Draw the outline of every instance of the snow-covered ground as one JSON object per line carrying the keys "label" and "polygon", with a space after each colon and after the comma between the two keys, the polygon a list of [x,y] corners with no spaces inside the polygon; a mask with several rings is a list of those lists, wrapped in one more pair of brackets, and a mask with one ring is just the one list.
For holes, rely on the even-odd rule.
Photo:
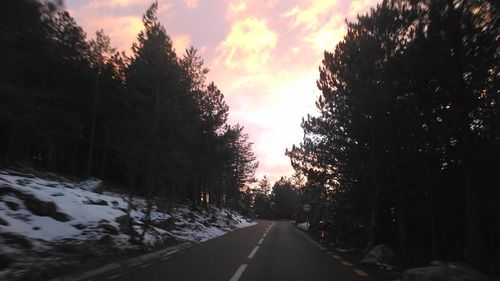
{"label": "snow-covered ground", "polygon": [[[172,205],[160,208],[167,204],[156,204],[152,209],[150,226],[144,231],[144,224],[146,205],[145,200],[140,198],[129,199],[126,195],[112,192],[95,193],[102,183],[98,179],[92,179],[82,182],[73,182],[64,179],[50,180],[35,176],[5,170],[0,172],[0,276],[13,268],[27,267],[28,259],[37,264],[37,256],[42,259],[55,254],[56,250],[62,248],[68,253],[68,245],[84,245],[90,247],[97,245],[115,249],[114,253],[127,249],[150,248],[160,245],[176,243],[182,241],[202,242],[227,233],[236,228],[246,227],[255,224],[233,211],[223,208],[207,207],[194,211],[185,205]],[[131,237],[140,237],[144,232],[143,241],[140,245],[131,242]]]}

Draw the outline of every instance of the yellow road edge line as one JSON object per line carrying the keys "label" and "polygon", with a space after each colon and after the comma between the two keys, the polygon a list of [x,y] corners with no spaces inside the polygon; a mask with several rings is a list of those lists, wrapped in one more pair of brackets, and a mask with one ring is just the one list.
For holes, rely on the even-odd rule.
{"label": "yellow road edge line", "polygon": [[345,261],[341,261],[341,263],[347,266],[352,266],[352,263]]}
{"label": "yellow road edge line", "polygon": [[124,275],[126,273],[122,272],[117,274],[107,277],[109,278],[106,279],[110,280],[115,279]]}
{"label": "yellow road edge line", "polygon": [[368,277],[369,275],[365,272],[363,270],[357,269],[352,270],[358,275],[362,277]]}

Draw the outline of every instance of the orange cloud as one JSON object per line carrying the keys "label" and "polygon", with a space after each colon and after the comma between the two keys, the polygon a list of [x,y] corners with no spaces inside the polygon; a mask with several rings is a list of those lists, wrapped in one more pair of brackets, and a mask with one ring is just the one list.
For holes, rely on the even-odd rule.
{"label": "orange cloud", "polygon": [[175,49],[175,51],[178,57],[182,57],[182,56],[185,52],[186,49],[190,47],[191,41],[191,36],[188,34],[179,34],[181,35],[176,35],[172,36],[173,45]]}
{"label": "orange cloud", "polygon": [[353,17],[357,15],[358,14],[366,13],[367,11],[370,7],[374,7],[374,6],[381,1],[377,0],[354,0],[356,1],[352,1],[350,7],[349,12],[349,16]]}
{"label": "orange cloud", "polygon": [[325,50],[333,50],[337,43],[341,41],[346,32],[346,29],[343,16],[339,15],[332,15],[328,22],[327,22],[320,28],[312,32],[306,36],[304,40],[316,52],[321,54]]}
{"label": "orange cloud", "polygon": [[193,9],[197,7],[198,5],[198,0],[184,0],[186,4],[187,7],[191,9]]}
{"label": "orange cloud", "polygon": [[[138,35],[143,28],[142,15],[151,4],[152,1],[144,0],[88,0],[78,9],[70,7],[70,13],[92,38],[96,30],[103,29],[106,34],[110,36],[112,45],[120,51],[124,51],[130,55],[132,43],[136,41]],[[160,2],[158,12],[159,16],[166,16],[170,17],[173,15],[172,4]],[[134,12],[130,14],[129,12],[123,13],[131,8]],[[132,8],[129,6],[135,6]]]}
{"label": "orange cloud", "polygon": [[92,8],[100,8],[107,7],[105,8],[121,7],[125,7],[137,4],[142,4],[147,3],[147,1],[141,0],[105,0],[107,1],[101,0],[93,0],[88,3],[87,7]]}
{"label": "orange cloud", "polygon": [[224,65],[231,69],[242,68],[251,73],[254,73],[269,61],[272,51],[276,45],[277,39],[277,35],[268,28],[265,20],[254,18],[248,18],[243,20],[235,22],[232,26],[230,32],[223,42],[219,44],[218,48],[221,54],[217,60],[224,60]]}
{"label": "orange cloud", "polygon": [[308,0],[305,8],[300,8],[299,4],[282,15],[286,18],[292,18],[294,27],[302,27],[308,30],[319,28],[322,24],[322,20],[325,15],[333,14],[333,7],[337,4],[338,0]]}
{"label": "orange cloud", "polygon": [[110,36],[112,45],[118,48],[118,50],[123,50],[127,51],[130,50],[132,43],[136,40],[137,36],[144,26],[140,17],[126,16],[119,17],[119,16],[108,15],[106,16],[100,16],[98,20],[90,18],[85,18],[81,21],[80,21],[87,31],[92,35],[95,30],[103,29],[106,34]]}
{"label": "orange cloud", "polygon": [[308,69],[289,71],[283,70],[274,72],[270,69],[261,75],[252,76],[255,80],[244,85],[251,89],[243,90],[242,86],[237,87],[239,91],[256,93],[262,91],[259,96],[243,95],[231,96],[231,103],[239,109],[231,112],[231,119],[243,123],[249,132],[252,139],[255,143],[254,149],[259,158],[261,166],[257,175],[267,174],[273,181],[284,175],[290,176],[293,172],[289,164],[289,160],[284,154],[285,148],[290,147],[301,140],[303,132],[300,126],[301,118],[307,114],[314,112],[314,103],[319,93],[313,89],[315,80],[317,76],[315,72]]}
{"label": "orange cloud", "polygon": [[230,2],[229,5],[229,11],[232,13],[236,13],[241,12],[246,10],[247,6],[247,4],[245,0],[242,0],[234,3]]}

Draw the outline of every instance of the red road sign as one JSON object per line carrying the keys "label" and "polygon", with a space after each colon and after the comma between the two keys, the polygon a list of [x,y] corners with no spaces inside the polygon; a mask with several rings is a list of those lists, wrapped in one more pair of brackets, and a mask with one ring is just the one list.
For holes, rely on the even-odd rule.
{"label": "red road sign", "polygon": [[303,205],[303,209],[306,213],[307,212],[311,211],[312,208],[310,204],[307,203]]}

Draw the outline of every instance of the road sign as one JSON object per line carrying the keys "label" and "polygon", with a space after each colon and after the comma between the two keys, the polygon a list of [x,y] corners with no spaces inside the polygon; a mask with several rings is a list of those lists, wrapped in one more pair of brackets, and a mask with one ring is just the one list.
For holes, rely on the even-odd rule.
{"label": "road sign", "polygon": [[303,205],[303,209],[306,213],[307,212],[311,211],[312,208],[310,204],[307,203]]}

